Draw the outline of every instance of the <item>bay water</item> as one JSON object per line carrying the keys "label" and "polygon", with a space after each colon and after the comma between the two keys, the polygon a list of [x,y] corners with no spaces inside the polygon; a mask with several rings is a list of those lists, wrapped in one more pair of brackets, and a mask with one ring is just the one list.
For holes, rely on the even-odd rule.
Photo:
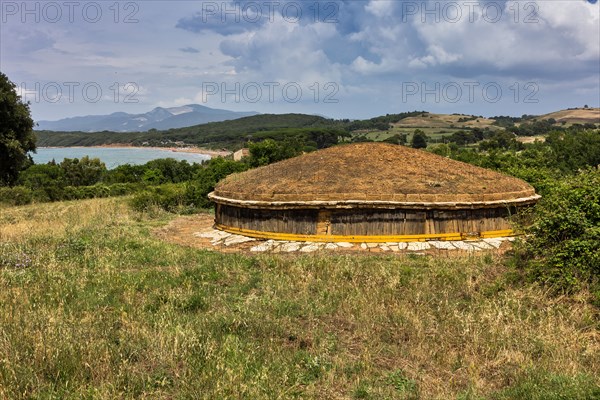
{"label": "bay water", "polygon": [[78,147],[46,148],[42,147],[37,149],[36,153],[31,155],[36,164],[44,164],[54,160],[59,163],[65,158],[76,158],[80,159],[85,156],[92,158],[99,158],[106,166],[109,169],[125,164],[139,165],[155,159],[166,158],[172,158],[179,161],[186,160],[190,163],[200,163],[204,160],[209,160],[211,156],[203,154],[174,151],[167,149],[124,147]]}

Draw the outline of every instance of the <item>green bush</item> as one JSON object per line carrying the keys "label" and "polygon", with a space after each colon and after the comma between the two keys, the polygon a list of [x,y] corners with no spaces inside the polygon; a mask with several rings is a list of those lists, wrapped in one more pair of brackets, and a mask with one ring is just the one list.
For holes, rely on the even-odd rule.
{"label": "green bush", "polygon": [[98,158],[90,158],[85,156],[80,159],[75,158],[73,159],[65,158],[59,165],[63,173],[66,183],[71,186],[90,186],[98,183],[107,171],[106,165]]}
{"label": "green bush", "polygon": [[197,208],[209,208],[212,204],[208,199],[207,195],[214,190],[215,185],[221,180],[230,174],[244,171],[248,169],[248,164],[219,157],[210,160],[204,164],[202,169],[197,172],[192,181],[188,182],[185,186],[185,203]]}
{"label": "green bush", "polygon": [[558,182],[552,187],[547,188],[547,192],[535,209],[532,225],[525,231],[531,236],[516,250],[517,261],[531,279],[549,286],[560,292],[576,291],[585,285],[590,285],[595,290],[599,289],[600,265],[600,169],[589,169]]}
{"label": "green bush", "polygon": [[8,187],[0,187],[0,202],[9,205],[20,205],[29,204],[33,202],[42,202],[99,198],[128,195],[140,191],[143,186],[140,184],[117,184],[109,185],[98,184],[91,186],[70,186],[62,187],[50,186],[33,190],[27,187],[22,186]]}
{"label": "green bush", "polygon": [[143,212],[158,208],[171,212],[179,212],[194,209],[194,205],[186,202],[186,189],[185,185],[177,184],[166,184],[158,186],[149,187],[145,190],[137,194],[131,199],[130,204],[134,210]]}
{"label": "green bush", "polygon": [[109,190],[109,196],[120,196],[129,195],[137,192],[141,190],[142,185],[138,183],[117,183],[108,186]]}
{"label": "green bush", "polygon": [[290,140],[286,141],[278,142],[272,139],[268,139],[257,143],[250,143],[249,148],[250,156],[248,162],[253,167],[257,167],[266,165],[296,156],[301,153],[300,145],[298,142],[292,143]]}
{"label": "green bush", "polygon": [[0,187],[0,203],[2,203],[15,206],[29,204],[33,201],[33,192],[28,188],[21,186],[17,186],[13,187]]}

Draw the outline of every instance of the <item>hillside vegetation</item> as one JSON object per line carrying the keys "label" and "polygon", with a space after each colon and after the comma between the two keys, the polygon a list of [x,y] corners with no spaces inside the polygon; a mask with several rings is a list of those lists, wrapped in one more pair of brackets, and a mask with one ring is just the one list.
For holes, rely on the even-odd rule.
{"label": "hillside vegetation", "polygon": [[139,213],[131,210],[124,199],[98,199],[1,208],[0,225],[0,398],[100,398],[234,398],[261,399],[286,398],[413,399],[591,399],[600,397],[600,348],[598,340],[598,309],[585,301],[585,295],[554,297],[537,285],[522,284],[517,272],[492,255],[446,258],[378,256],[337,256],[324,254],[301,256],[224,254],[162,243],[152,232],[174,217],[163,212]]}
{"label": "hillside vegetation", "polygon": [[295,129],[308,129],[335,128],[338,124],[332,120],[318,116],[299,114],[263,114],[229,121],[211,123],[165,131],[155,131],[131,133],[127,132],[64,132],[36,131],[39,147],[50,146],[88,146],[108,144],[129,144],[140,146],[144,144],[155,145],[163,145],[167,143],[183,142],[189,145],[205,146],[212,148],[239,148],[252,137],[259,139],[267,132]]}
{"label": "hillside vegetation", "polygon": [[564,110],[542,116],[524,115],[520,117],[498,116],[491,118],[460,114],[435,114],[424,111],[416,111],[385,115],[365,120],[335,120],[313,115],[297,114],[266,114],[225,121],[163,131],[151,130],[147,132],[66,132],[36,131],[39,147],[64,146],[130,145],[139,146],[197,146],[206,148],[235,150],[247,146],[249,142],[260,142],[266,139],[272,139],[279,142],[292,140],[298,142],[309,151],[320,147],[314,144],[314,137],[320,135],[335,135],[346,141],[385,141],[396,144],[406,144],[412,141],[417,130],[425,134],[429,144],[444,143],[454,143],[458,145],[472,145],[496,136],[517,135],[522,142],[532,142],[537,138],[541,140],[553,130],[563,130],[570,127],[582,127],[592,129],[600,125],[600,109],[587,108]]}
{"label": "hillside vegetation", "polygon": [[555,119],[558,123],[573,124],[577,123],[582,124],[590,123],[593,124],[600,124],[600,108],[574,108],[550,113],[533,118],[537,120],[542,120]]}

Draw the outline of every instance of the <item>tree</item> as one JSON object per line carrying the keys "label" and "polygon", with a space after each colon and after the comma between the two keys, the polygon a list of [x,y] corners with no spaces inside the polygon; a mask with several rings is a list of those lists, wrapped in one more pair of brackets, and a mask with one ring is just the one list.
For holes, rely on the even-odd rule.
{"label": "tree", "polygon": [[510,149],[519,150],[523,148],[523,144],[516,140],[515,135],[509,132],[505,131],[498,131],[493,134],[489,139],[484,141],[479,144],[480,150],[488,151],[494,149]]}
{"label": "tree", "polygon": [[53,188],[57,187],[61,188],[65,186],[64,172],[61,167],[55,164],[47,163],[49,164],[35,164],[24,170],[19,175],[18,184],[26,187],[32,190],[43,190],[47,187],[52,186]]}
{"label": "tree", "polygon": [[105,164],[97,158],[90,159],[87,155],[80,159],[73,159],[65,158],[60,164],[61,169],[64,171],[64,175],[68,185],[75,186],[86,186],[93,185],[99,182],[103,175],[107,170]]}
{"label": "tree", "polygon": [[427,136],[422,130],[418,129],[416,129],[413,135],[411,142],[411,147],[419,149],[426,148],[427,146]]}
{"label": "tree", "polygon": [[62,199],[64,194],[64,188],[66,185],[64,171],[59,165],[49,163],[47,164],[35,164],[24,170],[19,173],[19,177],[17,183],[35,192],[35,196],[36,200],[47,201],[57,201]]}
{"label": "tree", "polygon": [[596,166],[600,165],[600,130],[586,130],[578,131],[572,129],[564,133],[562,132],[553,132],[546,138],[546,144],[550,146],[555,156],[555,161],[558,168],[565,172],[572,172],[587,166]]}
{"label": "tree", "polygon": [[261,142],[249,144],[249,151],[250,153],[249,162],[251,166],[256,167],[266,165],[289,158],[299,155],[301,153],[298,149],[288,145],[284,142],[277,142],[271,139],[267,139]]}
{"label": "tree", "polygon": [[231,174],[244,171],[248,169],[248,165],[246,163],[220,157],[216,157],[211,159],[203,164],[202,168],[195,175],[194,180],[186,185],[185,200],[187,204],[192,204],[197,207],[205,208],[210,207],[211,204],[207,197],[208,194],[213,191],[217,183],[222,179]]}
{"label": "tree", "polygon": [[402,145],[406,144],[406,141],[407,135],[403,133],[401,134],[395,134],[383,140],[383,142],[388,143],[396,144],[398,145]]}
{"label": "tree", "polygon": [[0,184],[13,184],[16,180],[20,171],[32,163],[31,159],[27,152],[35,151],[35,136],[33,132],[34,123],[30,115],[29,104],[21,102],[21,98],[16,91],[16,85],[10,81],[6,75],[0,72]]}
{"label": "tree", "polygon": [[456,131],[447,139],[451,142],[453,142],[460,146],[464,146],[478,141],[473,132],[463,131]]}

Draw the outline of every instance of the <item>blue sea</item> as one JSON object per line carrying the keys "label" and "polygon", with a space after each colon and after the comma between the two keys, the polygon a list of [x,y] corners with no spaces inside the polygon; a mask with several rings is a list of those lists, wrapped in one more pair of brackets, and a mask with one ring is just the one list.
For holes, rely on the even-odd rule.
{"label": "blue sea", "polygon": [[200,163],[211,158],[209,155],[173,151],[168,149],[144,148],[131,148],[127,147],[117,148],[81,147],[47,148],[37,148],[37,153],[32,155],[33,159],[36,164],[44,164],[54,159],[57,163],[62,161],[65,158],[81,158],[85,156],[92,158],[98,158],[105,163],[107,168],[111,169],[124,164],[140,165],[155,159],[166,158],[173,158],[177,160],[186,160],[190,163]]}

